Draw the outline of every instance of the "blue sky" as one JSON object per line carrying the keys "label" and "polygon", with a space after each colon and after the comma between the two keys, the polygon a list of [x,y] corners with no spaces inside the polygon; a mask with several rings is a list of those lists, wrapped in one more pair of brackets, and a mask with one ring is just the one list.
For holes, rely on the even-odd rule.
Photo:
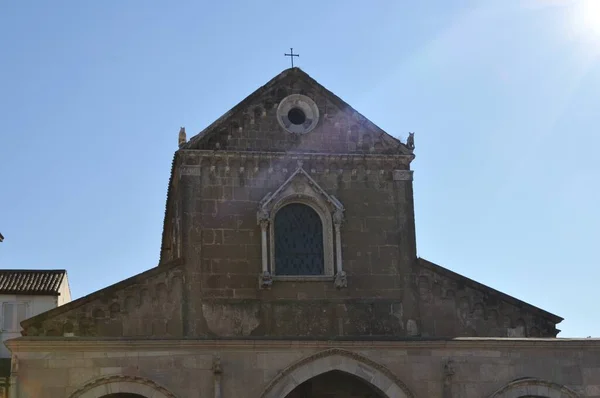
{"label": "blue sky", "polygon": [[58,1],[46,2],[17,1],[0,4],[0,230],[6,237],[0,248],[1,268],[67,268],[74,297],[79,297],[157,265],[168,175],[180,125],[193,135],[289,65],[283,54],[292,46],[301,55],[296,64],[392,135],[404,138],[410,130],[416,132],[415,193],[418,254],[423,257],[565,318],[560,337],[600,335],[600,319],[595,317],[600,266],[598,251],[600,216],[598,105],[600,101],[600,4],[600,0],[404,1],[256,1],[252,2]]}

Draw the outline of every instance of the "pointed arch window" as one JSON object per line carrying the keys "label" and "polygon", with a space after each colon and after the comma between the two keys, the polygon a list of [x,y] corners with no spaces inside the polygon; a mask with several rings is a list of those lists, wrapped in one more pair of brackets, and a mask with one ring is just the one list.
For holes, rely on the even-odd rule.
{"label": "pointed arch window", "polygon": [[257,214],[257,221],[261,228],[262,244],[262,272],[260,280],[261,287],[268,287],[275,280],[314,280],[325,279],[334,280],[337,287],[346,287],[346,275],[342,268],[341,231],[344,208],[336,198],[326,193],[300,166],[274,193],[269,193],[261,200]]}
{"label": "pointed arch window", "polygon": [[312,207],[301,203],[290,203],[279,209],[274,218],[274,246],[276,275],[324,275],[324,256],[323,225],[319,215]]}

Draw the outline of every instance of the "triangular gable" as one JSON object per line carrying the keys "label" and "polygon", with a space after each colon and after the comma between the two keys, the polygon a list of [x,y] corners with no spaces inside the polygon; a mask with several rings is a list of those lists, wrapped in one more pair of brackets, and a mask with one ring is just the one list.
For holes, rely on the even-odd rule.
{"label": "triangular gable", "polygon": [[525,309],[540,316],[548,319],[555,323],[559,323],[565,319],[524,301],[499,291],[465,276],[452,271],[444,267],[422,258],[418,258],[419,264],[420,267],[431,270],[438,274],[454,280],[458,282],[462,285],[468,286],[473,289],[480,291],[485,294],[486,297],[496,297],[501,300],[516,306],[516,307]]}
{"label": "triangular gable", "polygon": [[[182,146],[181,149],[221,149],[244,150],[293,150],[310,152],[316,150],[322,151],[343,152],[399,154],[412,156],[413,151],[411,147],[385,132],[333,93],[324,87],[299,68],[291,68],[284,71],[251,94]],[[285,148],[286,134],[282,132],[281,137],[272,138],[280,130],[276,124],[258,126],[258,119],[265,123],[264,118],[274,119],[273,114],[277,104],[285,95],[296,93],[304,93],[308,91],[320,98],[315,99],[321,109],[322,116],[319,124],[322,128],[300,137],[290,137],[290,141]],[[254,141],[249,136],[253,130],[261,128],[268,136],[261,136]],[[328,141],[319,146],[317,140],[308,137],[326,133]],[[349,141],[350,145],[338,145],[345,139]],[[277,147],[278,143],[283,147]]]}
{"label": "triangular gable", "polygon": [[343,213],[344,207],[336,197],[327,193],[300,165],[285,182],[273,193],[268,193],[261,201],[258,209],[270,211],[272,207],[282,196],[286,196],[286,192],[290,187],[297,196],[300,190],[292,187],[293,183],[297,181],[299,182],[304,179],[308,183],[304,189],[302,195],[314,197],[319,197],[322,201],[328,205],[330,211],[341,210]]}

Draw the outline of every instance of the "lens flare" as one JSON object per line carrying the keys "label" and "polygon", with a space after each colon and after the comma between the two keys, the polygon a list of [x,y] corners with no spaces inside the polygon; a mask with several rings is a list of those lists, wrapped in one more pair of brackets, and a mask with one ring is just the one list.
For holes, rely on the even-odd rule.
{"label": "lens flare", "polygon": [[600,39],[600,0],[581,0],[575,3],[576,7],[575,17],[573,22],[582,33],[590,38],[596,39]]}

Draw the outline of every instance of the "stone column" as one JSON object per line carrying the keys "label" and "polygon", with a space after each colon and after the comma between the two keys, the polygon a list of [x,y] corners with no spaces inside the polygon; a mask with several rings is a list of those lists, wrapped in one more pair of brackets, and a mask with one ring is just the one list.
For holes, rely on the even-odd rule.
{"label": "stone column", "polygon": [[452,379],[455,373],[453,360],[448,360],[445,364],[443,370],[444,375],[442,392],[443,394],[443,398],[453,398],[452,387]]}
{"label": "stone column", "polygon": [[269,221],[265,219],[261,220],[260,219],[261,234],[262,256],[262,267],[263,275],[265,272],[269,272],[268,265],[268,242],[267,233],[268,229]]}
{"label": "stone column", "polygon": [[272,283],[272,277],[269,268],[268,257],[269,259],[268,246],[268,227],[270,222],[269,219],[269,214],[267,210],[261,208],[257,214],[257,221],[260,226],[261,230],[261,239],[262,261],[262,272],[259,276],[259,288],[269,288]]}
{"label": "stone column", "polygon": [[13,353],[11,361],[11,370],[9,386],[9,394],[8,398],[18,398],[18,357]]}
{"label": "stone column", "polygon": [[216,355],[213,359],[213,364],[212,368],[214,377],[214,398],[220,398],[222,397],[221,388],[221,378],[222,374],[221,361],[220,356]]}
{"label": "stone column", "polygon": [[333,217],[335,233],[336,257],[336,270],[335,281],[334,283],[337,288],[342,288],[347,287],[347,280],[345,271],[343,269],[342,258],[341,235],[341,226],[344,220],[343,209],[337,208],[334,212]]}

